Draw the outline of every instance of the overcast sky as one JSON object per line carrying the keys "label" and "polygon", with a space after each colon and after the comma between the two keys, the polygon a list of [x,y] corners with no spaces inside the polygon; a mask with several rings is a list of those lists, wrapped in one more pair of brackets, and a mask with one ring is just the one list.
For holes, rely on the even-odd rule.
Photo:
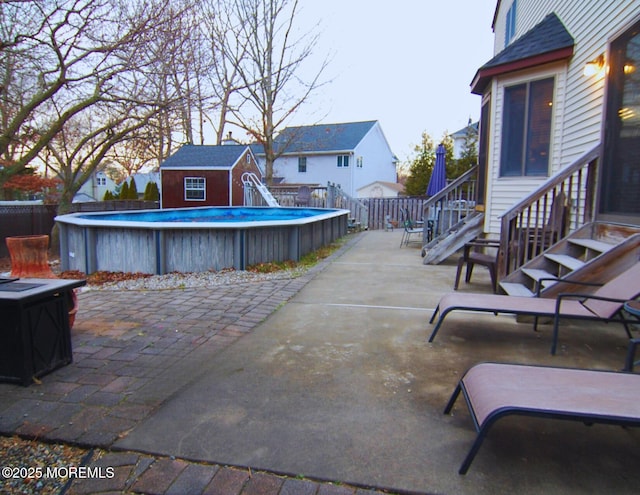
{"label": "overcast sky", "polygon": [[491,27],[496,0],[301,0],[300,26],[319,24],[320,39],[316,48],[316,56],[331,54],[331,62],[324,75],[332,81],[321,88],[308,105],[289,125],[375,120],[379,121],[394,153],[403,161],[411,155],[424,130],[438,141],[445,131],[454,132],[465,126],[470,118],[478,120],[480,112],[480,97],[470,93],[470,83],[477,69],[493,57],[493,33]]}

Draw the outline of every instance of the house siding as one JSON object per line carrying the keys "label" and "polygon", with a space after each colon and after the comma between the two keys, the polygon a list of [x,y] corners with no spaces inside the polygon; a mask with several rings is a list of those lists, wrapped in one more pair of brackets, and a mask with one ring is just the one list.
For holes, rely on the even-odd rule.
{"label": "house siding", "polygon": [[[354,151],[354,165],[355,169],[353,189],[350,195],[355,196],[358,189],[375,181],[396,182],[397,178],[394,156],[378,123],[365,135]],[[362,158],[362,168],[357,167],[358,158]]]}
{"label": "house siding", "polygon": [[262,174],[257,164],[254,156],[249,149],[243,154],[232,168],[230,190],[232,206],[244,206],[244,187],[242,181],[242,175],[246,172],[254,173],[257,177],[261,178]]}
{"label": "house siding", "polygon": [[[284,183],[297,184],[314,184],[325,185],[329,182],[339,185],[348,195],[355,196],[359,188],[376,181],[396,182],[396,167],[394,154],[391,150],[379,124],[376,122],[355,146],[353,149],[334,150],[330,152],[320,153],[309,152],[296,154],[292,153],[284,155],[274,161],[274,176],[283,178]],[[337,167],[337,159],[338,155],[349,155],[349,167]],[[300,156],[307,156],[307,168],[305,173],[298,172],[298,160]],[[362,157],[363,167],[357,167],[358,157]]]}
{"label": "house siding", "polygon": [[[226,170],[162,170],[162,208],[169,208],[192,207],[209,206],[229,206],[229,172]],[[184,177],[205,177],[205,200],[201,201],[195,200],[185,200],[184,195]]]}
{"label": "house siding", "polygon": [[[636,0],[619,0],[606,2],[577,0],[517,0],[516,32],[514,41],[526,33],[545,18],[550,12],[555,12],[575,41],[573,57],[565,64],[541,67],[531,70],[508,74],[495,78],[487,88],[492,94],[491,142],[487,151],[489,167],[487,190],[488,201],[485,231],[496,234],[500,231],[500,216],[518,201],[538,187],[545,180],[536,178],[513,178],[508,180],[499,178],[500,151],[502,120],[503,89],[505,85],[512,84],[520,78],[524,80],[537,79],[550,71],[555,73],[556,80],[550,163],[552,175],[572,163],[601,142],[604,113],[605,77],[584,77],[583,72],[585,64],[603,53],[608,60],[608,44],[625,26],[629,26],[640,14],[640,3]],[[504,49],[506,13],[513,2],[501,2],[494,27],[494,55]]]}

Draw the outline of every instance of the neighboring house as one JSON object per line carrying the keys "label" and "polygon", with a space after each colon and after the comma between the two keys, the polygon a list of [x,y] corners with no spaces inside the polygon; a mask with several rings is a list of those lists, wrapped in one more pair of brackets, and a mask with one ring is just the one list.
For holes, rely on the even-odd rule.
{"label": "neighboring house", "polygon": [[398,197],[404,192],[404,185],[399,183],[380,181],[376,181],[372,183],[362,187],[357,190],[357,198],[391,198]]}
{"label": "neighboring house", "polygon": [[458,159],[461,157],[466,145],[468,139],[473,139],[475,142],[476,151],[477,153],[478,134],[479,122],[472,123],[470,120],[467,126],[449,135],[453,141],[453,158]]}
{"label": "neighboring house", "polygon": [[142,199],[145,191],[149,183],[154,182],[158,187],[159,191],[161,186],[160,176],[160,172],[159,172],[136,173],[131,176],[134,179],[139,198]]}
{"label": "neighboring house", "polygon": [[471,86],[472,92],[482,96],[479,151],[480,183],[487,184],[478,202],[485,205],[485,231],[495,233],[500,231],[500,216],[513,205],[536,189],[550,177],[580,158],[595,147],[600,146],[601,174],[598,183],[598,219],[640,226],[640,65],[640,3],[636,0],[617,0],[613,2],[574,0],[498,0],[492,26],[495,34],[494,57],[477,70]]}
{"label": "neighboring house", "polygon": [[74,203],[102,201],[106,192],[115,190],[116,186],[115,182],[107,176],[105,172],[99,171],[92,174],[89,180],[85,182],[73,198]]}
{"label": "neighboring house", "polygon": [[[325,185],[329,182],[339,185],[343,191],[354,197],[358,189],[375,181],[396,182],[397,178],[396,167],[398,160],[390,148],[379,123],[375,121],[360,122],[291,127],[285,128],[275,139],[276,150],[283,153],[274,163],[274,178],[280,178],[282,183],[321,184]],[[264,154],[256,153],[264,170]]]}
{"label": "neighboring house", "polygon": [[252,172],[260,178],[261,174],[251,149],[246,145],[184,145],[160,165],[161,183],[161,208],[208,206],[242,206],[244,202],[243,184],[241,178],[244,172]]}

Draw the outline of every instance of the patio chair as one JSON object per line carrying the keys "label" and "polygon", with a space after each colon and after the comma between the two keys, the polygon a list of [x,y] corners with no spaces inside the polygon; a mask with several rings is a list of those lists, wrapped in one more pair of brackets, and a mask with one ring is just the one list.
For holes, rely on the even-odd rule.
{"label": "patio chair", "polygon": [[[497,314],[501,313],[534,316],[534,330],[537,330],[538,317],[553,317],[553,332],[551,353],[555,355],[559,331],[560,318],[600,321],[616,321],[622,323],[629,338],[632,338],[628,324],[638,322],[638,318],[632,316],[631,320],[623,313],[624,303],[640,296],[640,262],[637,262],[628,269],[603,285],[599,285],[597,290],[591,293],[559,293],[555,298],[533,297],[524,297],[488,294],[462,293],[452,293],[444,295],[440,300],[430,320],[431,324],[439,316],[428,342],[433,341],[447,315],[454,310],[479,311]],[[557,279],[556,283],[569,283],[577,285],[594,286],[599,284],[581,283],[569,280]]]}
{"label": "patio chair", "polygon": [[[465,244],[463,251],[463,255],[459,258],[454,286],[454,290],[458,290],[462,269],[466,262],[466,271],[465,282],[469,284],[472,274],[475,264],[487,267],[489,271],[491,279],[494,294],[497,290],[497,257],[499,245],[499,240],[485,239],[477,238],[472,241]],[[495,254],[490,254],[483,252],[484,248],[496,249]]]}
{"label": "patio chair", "polygon": [[307,185],[303,185],[298,188],[297,195],[295,201],[295,206],[309,206],[311,198],[311,190]]}
{"label": "patio chair", "polygon": [[460,380],[444,410],[444,414],[449,414],[461,391],[464,396],[476,430],[477,436],[459,470],[459,474],[466,474],[491,426],[500,418],[510,415],[521,415],[553,419],[562,419],[582,422],[588,425],[599,423],[626,426],[640,426],[640,410],[637,399],[637,392],[640,388],[640,375],[622,372],[511,364],[481,363],[470,368]]}
{"label": "patio chair", "polygon": [[400,209],[401,215],[401,220],[403,225],[404,231],[401,240],[400,247],[408,245],[411,239],[411,235],[418,235],[420,239],[419,240],[421,243],[424,230],[423,226],[418,226],[419,224],[411,219],[408,209],[402,208]]}

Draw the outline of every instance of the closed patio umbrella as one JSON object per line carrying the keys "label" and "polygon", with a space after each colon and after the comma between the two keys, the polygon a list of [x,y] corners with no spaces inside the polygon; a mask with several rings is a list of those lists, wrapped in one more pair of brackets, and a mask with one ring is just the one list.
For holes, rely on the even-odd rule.
{"label": "closed patio umbrella", "polygon": [[446,169],[445,156],[446,152],[443,144],[439,144],[436,153],[436,159],[426,192],[427,196],[432,196],[436,194],[446,187]]}

